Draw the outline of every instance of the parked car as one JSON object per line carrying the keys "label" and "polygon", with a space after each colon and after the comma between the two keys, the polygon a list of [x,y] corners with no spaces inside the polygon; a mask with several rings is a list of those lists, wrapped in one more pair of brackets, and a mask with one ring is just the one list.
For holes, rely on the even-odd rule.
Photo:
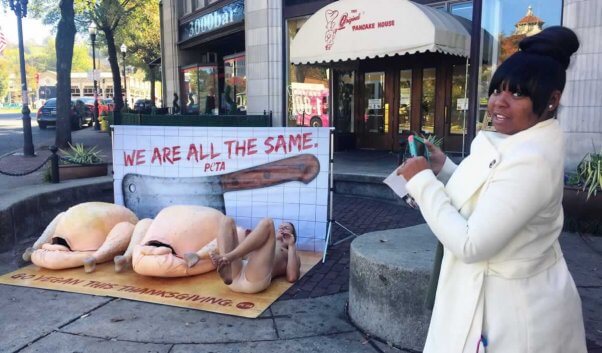
{"label": "parked car", "polygon": [[103,104],[107,106],[108,110],[108,112],[110,112],[114,111],[115,104],[113,99],[111,98],[105,98],[107,99],[103,99]]}
{"label": "parked car", "polygon": [[[107,112],[112,111],[105,99],[99,98],[97,99],[98,103],[98,112],[99,116],[103,114],[103,112]],[[83,97],[79,98],[80,99],[86,104],[86,106],[90,108],[90,112],[94,112],[94,98],[92,97]]]}
{"label": "parked car", "polygon": [[145,114],[150,114],[152,109],[152,101],[149,99],[139,99],[135,101],[133,109],[138,113]]}
{"label": "parked car", "polygon": [[[70,118],[72,130],[78,130],[87,122],[89,127],[92,122],[92,112],[81,99],[72,98],[70,106]],[[55,97],[47,100],[43,106],[39,108],[36,117],[39,129],[46,129],[47,126],[56,126],[56,111],[57,101]]]}

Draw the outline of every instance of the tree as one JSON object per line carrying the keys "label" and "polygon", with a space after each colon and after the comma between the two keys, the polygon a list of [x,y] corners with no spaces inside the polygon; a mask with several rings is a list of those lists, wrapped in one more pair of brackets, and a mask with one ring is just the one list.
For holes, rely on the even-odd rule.
{"label": "tree", "polygon": [[57,147],[65,148],[71,141],[71,127],[70,120],[71,98],[71,75],[73,51],[76,29],[74,19],[75,15],[74,6],[74,0],[61,0],[59,4],[61,16],[58,25],[56,40],[56,52],[57,64],[56,68],[57,74],[57,110],[56,133],[55,143]]}
{"label": "tree", "polygon": [[88,45],[81,43],[76,43],[74,46],[72,64],[72,70],[75,72],[87,72],[92,70],[92,58],[89,53],[90,48]]}
{"label": "tree", "polygon": [[[74,13],[73,20],[76,26],[83,32],[88,26],[93,21],[99,31],[98,42],[106,44],[109,62],[113,78],[113,83],[115,107],[115,124],[121,123],[121,111],[124,105],[122,92],[121,79],[117,55],[117,48],[115,42],[115,37],[123,23],[131,14],[140,9],[144,9],[148,8],[150,1],[142,0],[70,0],[69,2],[74,5]],[[44,18],[44,22],[48,24],[56,23],[57,13],[54,5],[55,1],[49,0],[31,0],[32,12],[38,17]],[[137,26],[132,28],[132,33],[141,29]],[[145,14],[141,14],[138,18],[143,18]],[[156,38],[160,37],[157,33]],[[157,24],[156,29],[160,27]]]}
{"label": "tree", "polygon": [[121,79],[117,56],[117,48],[115,42],[116,31],[124,19],[130,15],[136,8],[141,6],[146,2],[142,0],[80,0],[87,17],[96,24],[97,28],[104,34],[108,52],[108,57],[113,78],[114,98],[115,106],[114,117],[114,121],[117,126],[121,123],[121,111],[124,106],[121,83]]}
{"label": "tree", "polygon": [[159,8],[157,2],[148,1],[142,4],[132,12],[118,32],[117,38],[127,45],[131,64],[143,70],[147,79],[151,82],[151,99],[154,106],[155,100],[155,87],[154,83],[156,75],[156,66],[151,63],[161,56],[160,45],[160,27]]}

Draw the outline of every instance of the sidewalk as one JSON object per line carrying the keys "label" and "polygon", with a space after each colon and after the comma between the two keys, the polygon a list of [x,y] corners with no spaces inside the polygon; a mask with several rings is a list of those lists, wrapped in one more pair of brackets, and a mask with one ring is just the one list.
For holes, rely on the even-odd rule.
{"label": "sidewalk", "polygon": [[[35,157],[26,157],[22,155],[22,150],[15,151],[13,154],[0,158],[0,171],[12,173],[26,173],[40,166],[51,154],[49,147],[54,144],[53,140],[47,140],[35,146]],[[82,143],[86,146],[97,146],[106,160],[111,164],[112,158],[112,149],[111,140],[109,134],[95,130],[91,127],[87,127],[81,130],[72,132],[72,144]],[[43,166],[40,170],[28,175],[17,177],[4,175],[0,173],[0,199],[6,192],[14,192],[15,189],[24,188],[44,184],[43,176],[47,167]],[[50,162],[46,165],[50,167]]]}
{"label": "sidewalk", "polygon": [[[396,349],[363,334],[348,321],[345,311],[349,278],[349,250],[350,240],[329,248],[326,264],[320,263],[290,289],[258,319],[248,319],[127,300],[0,285],[0,352],[167,352],[171,353],[202,352],[401,352]],[[562,248],[582,298],[585,322],[590,352],[602,353],[602,237],[592,238],[566,233],[561,236]],[[391,232],[424,222],[419,212],[404,206],[373,199],[336,195],[333,201],[334,219],[358,235],[376,231]],[[395,167],[396,154],[365,152],[335,154],[335,173],[362,173],[366,175],[385,176]],[[24,188],[31,190],[42,186],[42,179],[0,176],[0,197]],[[110,159],[110,140],[107,134],[99,133],[89,128],[73,133],[73,142],[99,146]],[[0,171],[9,166],[13,172],[37,164],[18,156],[9,156],[10,160],[0,159]],[[16,253],[0,253],[0,273],[11,271],[21,266],[12,262]],[[335,242],[350,235],[342,228],[334,224],[332,236]]]}

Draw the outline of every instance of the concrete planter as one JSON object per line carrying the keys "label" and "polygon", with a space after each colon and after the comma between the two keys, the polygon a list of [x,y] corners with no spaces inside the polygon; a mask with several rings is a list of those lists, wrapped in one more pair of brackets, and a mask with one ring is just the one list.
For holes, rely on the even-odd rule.
{"label": "concrete planter", "polygon": [[100,163],[93,165],[83,165],[73,164],[59,165],[59,176],[61,181],[64,180],[84,178],[97,177],[102,176],[106,176],[108,172],[108,163]]}
{"label": "concrete planter", "polygon": [[401,349],[422,352],[432,312],[424,305],[430,280],[437,241],[426,224],[407,228],[363,234],[352,241],[350,248],[349,298],[348,313],[351,321],[364,332]]}
{"label": "concrete planter", "polygon": [[599,191],[596,196],[592,196],[587,200],[587,192],[580,189],[574,186],[565,186],[564,189],[562,202],[564,211],[565,220],[569,227],[578,227],[574,230],[590,233],[602,233],[602,219],[600,215],[602,215],[602,191]]}

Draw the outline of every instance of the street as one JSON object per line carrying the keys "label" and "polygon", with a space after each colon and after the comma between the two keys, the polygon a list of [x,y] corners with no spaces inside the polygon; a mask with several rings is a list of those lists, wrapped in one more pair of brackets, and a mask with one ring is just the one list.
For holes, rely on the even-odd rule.
{"label": "street", "polygon": [[[0,156],[15,150],[22,150],[24,142],[23,139],[23,128],[21,116],[21,113],[0,113],[0,139],[2,142],[0,145]],[[53,142],[55,135],[55,127],[50,127],[45,130],[39,130],[36,120],[36,115],[33,111],[31,114],[32,136],[34,146],[50,144]]]}

